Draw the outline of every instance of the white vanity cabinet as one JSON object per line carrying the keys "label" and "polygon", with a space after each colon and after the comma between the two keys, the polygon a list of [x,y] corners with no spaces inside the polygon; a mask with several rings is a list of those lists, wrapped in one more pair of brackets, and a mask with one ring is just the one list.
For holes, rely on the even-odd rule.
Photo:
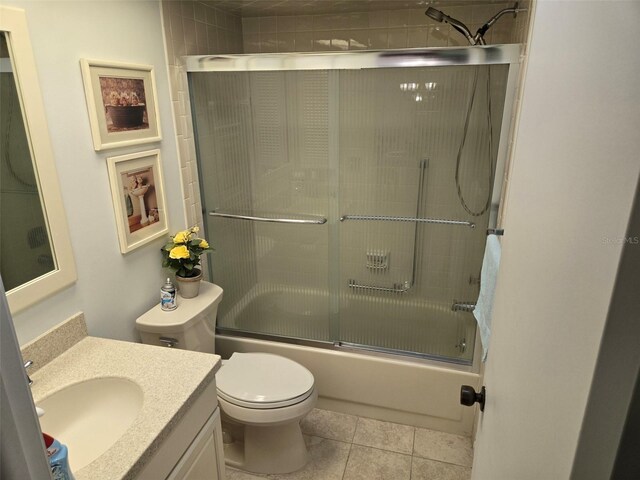
{"label": "white vanity cabinet", "polygon": [[220,413],[220,409],[216,408],[215,412],[210,418],[184,454],[167,479],[168,480],[202,480],[206,479],[215,480],[224,480],[224,459],[221,428]]}
{"label": "white vanity cabinet", "polygon": [[205,389],[173,428],[154,455],[150,458],[136,478],[140,480],[225,480],[225,468],[220,413],[217,401],[215,381],[212,381]]}

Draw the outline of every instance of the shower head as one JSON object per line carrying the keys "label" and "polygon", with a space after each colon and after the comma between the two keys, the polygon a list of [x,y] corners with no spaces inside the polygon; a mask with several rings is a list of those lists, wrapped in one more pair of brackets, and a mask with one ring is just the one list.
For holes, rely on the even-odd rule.
{"label": "shower head", "polygon": [[443,22],[444,18],[444,16],[443,12],[432,7],[428,7],[428,8],[425,13],[425,15],[429,16],[429,17],[438,22]]}
{"label": "shower head", "polygon": [[443,12],[432,7],[428,7],[424,14],[438,22],[444,22],[449,24],[455,29],[465,36],[471,45],[475,45],[477,42],[472,35],[470,31],[466,25],[460,21],[445,14]]}
{"label": "shower head", "polygon": [[479,28],[475,35],[472,35],[470,31],[466,25],[460,21],[445,14],[443,12],[432,7],[428,7],[424,14],[438,22],[444,22],[450,24],[452,27],[465,36],[471,45],[486,45],[484,35],[489,28],[502,16],[509,13],[513,13],[514,19],[518,12],[525,11],[525,9],[518,8],[518,1],[512,7],[503,9],[497,13],[483,25]]}

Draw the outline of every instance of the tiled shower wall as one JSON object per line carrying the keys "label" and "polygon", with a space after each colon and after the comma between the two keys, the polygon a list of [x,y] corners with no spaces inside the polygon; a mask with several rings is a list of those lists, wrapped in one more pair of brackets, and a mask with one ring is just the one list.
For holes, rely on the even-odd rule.
{"label": "tiled shower wall", "polygon": [[193,128],[186,72],[181,65],[181,56],[214,53],[242,53],[242,26],[240,17],[214,7],[216,2],[162,1],[162,8],[166,47],[170,74],[171,90],[181,167],[186,217],[189,225],[198,225],[203,228],[202,205],[200,197]]}
{"label": "tiled shower wall", "polygon": [[[202,226],[202,206],[200,198],[186,73],[180,65],[181,56],[195,54],[349,50],[369,48],[388,48],[459,45],[464,43],[462,37],[446,24],[435,23],[426,16],[423,9],[409,9],[324,15],[275,16],[265,17],[241,17],[218,8],[216,0],[206,2],[165,0],[162,4],[166,46],[171,83],[171,90],[181,165],[186,217],[189,224]],[[502,17],[487,34],[488,43],[525,43],[529,16],[529,11],[518,14],[516,19],[509,15]],[[467,23],[472,30],[496,12],[512,4],[470,5],[441,7],[446,13]],[[521,8],[530,9],[530,0],[520,1]]]}
{"label": "tiled shower wall", "polygon": [[[244,53],[328,51],[423,47],[464,46],[467,42],[462,35],[444,23],[438,23],[424,14],[426,8],[316,15],[256,17],[242,18]],[[512,15],[504,15],[485,35],[488,44],[519,43],[526,41],[528,12],[522,12],[514,19]],[[474,32],[498,11],[514,4],[469,5],[440,7],[445,13],[464,22]],[[520,2],[520,8],[527,8],[528,2]]]}
{"label": "tiled shower wall", "polygon": [[[176,1],[162,1],[162,8],[166,47],[170,72],[171,90],[175,121],[184,195],[185,214],[189,225],[198,225],[208,238],[211,239],[203,219],[196,150],[186,69],[182,65],[181,56],[216,53],[242,53],[242,26],[240,17],[216,7],[214,2]],[[238,225],[226,230],[224,239],[213,245],[217,250],[209,258],[216,263],[215,255],[224,254],[231,264],[235,266],[237,275],[226,275],[230,280],[225,297],[227,301],[220,309],[223,314],[226,307],[238,300],[233,294],[241,295],[255,284],[255,248],[252,235],[245,234],[243,229],[239,234],[234,227],[242,228],[247,226]],[[241,247],[229,254],[228,242],[233,242]],[[242,172],[229,170],[226,174],[231,177],[243,176]],[[226,145],[215,145],[217,152],[223,151]],[[203,270],[208,277],[205,257],[203,261]],[[237,187],[237,184],[228,184],[229,188]]]}

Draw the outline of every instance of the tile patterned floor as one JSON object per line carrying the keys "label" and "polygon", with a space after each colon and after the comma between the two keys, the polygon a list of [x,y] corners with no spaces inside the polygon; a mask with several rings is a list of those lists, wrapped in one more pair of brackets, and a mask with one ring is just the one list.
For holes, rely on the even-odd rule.
{"label": "tile patterned floor", "polygon": [[286,475],[256,475],[227,467],[227,480],[325,480],[470,480],[473,454],[470,438],[462,436],[323,410],[315,409],[300,424],[312,459],[302,470]]}

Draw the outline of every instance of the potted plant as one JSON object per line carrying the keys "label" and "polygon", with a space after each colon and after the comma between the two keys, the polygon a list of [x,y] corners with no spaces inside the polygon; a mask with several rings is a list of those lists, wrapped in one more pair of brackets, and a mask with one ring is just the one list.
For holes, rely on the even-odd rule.
{"label": "potted plant", "polygon": [[161,250],[163,257],[163,267],[167,267],[175,271],[177,285],[181,297],[186,298],[192,298],[198,296],[202,274],[201,270],[197,268],[200,264],[200,256],[213,250],[205,239],[198,237],[199,228],[195,226],[187,230],[181,231],[170,237],[171,239]]}

